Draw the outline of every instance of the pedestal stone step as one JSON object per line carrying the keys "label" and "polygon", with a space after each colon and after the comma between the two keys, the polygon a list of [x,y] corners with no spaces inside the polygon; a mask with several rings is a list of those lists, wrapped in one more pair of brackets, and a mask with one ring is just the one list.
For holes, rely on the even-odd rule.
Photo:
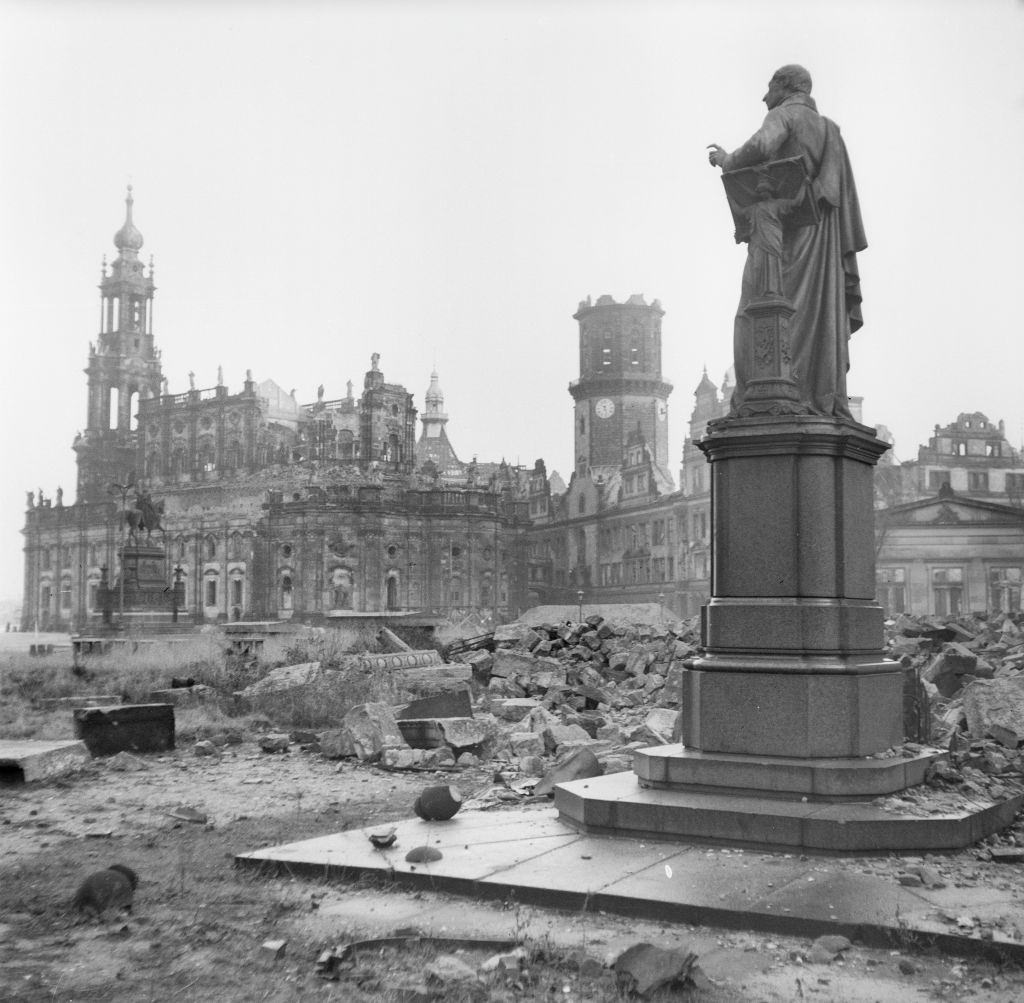
{"label": "pedestal stone step", "polygon": [[831,801],[872,798],[896,792],[923,783],[928,765],[946,754],[940,749],[927,749],[910,757],[874,758],[834,758],[758,757],[736,754],[703,752],[675,744],[635,750],[634,771],[644,787],[713,792],[724,787],[731,793],[762,797],[804,796],[813,801]]}
{"label": "pedestal stone step", "polygon": [[620,773],[557,785],[554,802],[562,821],[588,833],[646,839],[685,840],[742,846],[764,850],[777,849],[846,853],[909,850],[949,850],[969,845],[1009,825],[1024,802],[1024,794],[972,810],[924,817],[889,811],[864,802],[825,803],[748,795],[642,788],[633,773]]}

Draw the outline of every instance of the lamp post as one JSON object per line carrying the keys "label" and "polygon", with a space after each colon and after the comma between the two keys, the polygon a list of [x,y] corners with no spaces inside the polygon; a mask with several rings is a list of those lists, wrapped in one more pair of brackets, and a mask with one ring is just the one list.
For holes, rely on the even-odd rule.
{"label": "lamp post", "polygon": [[126,503],[127,495],[135,487],[135,474],[130,472],[125,484],[112,483],[110,487],[110,493],[119,492],[121,499],[121,521],[122,525],[121,540],[121,554],[119,576],[119,628],[124,629],[124,597],[125,575],[125,536],[127,523],[126,512]]}
{"label": "lamp post", "polygon": [[659,604],[659,610],[660,620],[663,625],[664,623],[664,609],[665,593],[661,591],[658,596]]}
{"label": "lamp post", "polygon": [[579,615],[578,622],[581,623],[583,622],[582,610],[583,606],[584,590],[577,590],[577,596],[579,608]]}

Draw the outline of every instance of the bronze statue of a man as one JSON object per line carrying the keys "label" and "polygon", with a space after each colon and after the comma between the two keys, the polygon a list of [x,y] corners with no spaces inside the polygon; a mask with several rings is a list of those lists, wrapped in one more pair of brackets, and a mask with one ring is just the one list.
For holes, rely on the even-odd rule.
{"label": "bronze statue of a man", "polygon": [[[759,227],[756,213],[751,215],[751,226],[736,240],[753,240],[744,273],[734,331],[736,383],[732,401],[732,414],[741,413],[749,374],[748,350],[752,321],[745,308],[765,293],[764,282],[769,274],[777,295],[789,301],[795,311],[787,326],[792,379],[796,381],[801,406],[811,413],[850,419],[846,386],[849,335],[862,326],[860,282],[855,254],[867,247],[852,171],[839,127],[819,114],[811,94],[811,75],[800,65],[786,65],[773,75],[763,99],[769,110],[759,131],[731,154],[715,143],[709,147],[709,162],[727,172],[791,158],[800,158],[808,179],[801,197],[790,204],[775,203],[781,223],[781,245],[770,228]],[[814,200],[813,224],[806,223],[808,212],[797,213],[801,200]],[[800,226],[791,223],[800,215]]]}

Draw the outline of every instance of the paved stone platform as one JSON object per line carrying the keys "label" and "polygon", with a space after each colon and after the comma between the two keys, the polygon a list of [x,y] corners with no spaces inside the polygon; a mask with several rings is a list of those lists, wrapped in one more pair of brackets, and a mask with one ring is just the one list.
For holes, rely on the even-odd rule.
{"label": "paved stone platform", "polygon": [[71,740],[53,741],[19,740],[0,740],[0,779],[14,783],[31,782],[64,774],[79,769],[91,758],[84,742]]}
{"label": "paved stone platform", "polygon": [[[838,933],[874,947],[913,941],[961,953],[980,953],[1024,960],[1024,937],[1007,918],[1019,916],[1019,907],[1012,888],[903,887],[889,875],[869,874],[871,858],[818,857],[582,834],[560,820],[555,808],[461,813],[446,823],[407,820],[397,824],[397,841],[389,851],[375,851],[367,838],[379,825],[240,854],[234,860],[242,868],[315,877],[378,877],[388,882],[482,898],[505,899],[563,909],[605,911],[659,920],[805,936]],[[405,853],[422,844],[440,849],[444,857],[434,863],[409,864]],[[980,922],[975,931],[958,928],[955,920],[967,911]]]}
{"label": "paved stone platform", "polygon": [[737,794],[720,791],[653,789],[639,785],[634,773],[624,772],[557,785],[554,802],[567,822],[589,833],[669,840],[688,839],[759,848],[839,853],[950,850],[963,848],[1008,826],[1024,803],[1024,794],[998,802],[977,803],[959,810],[923,815],[886,810],[864,801],[824,801]]}

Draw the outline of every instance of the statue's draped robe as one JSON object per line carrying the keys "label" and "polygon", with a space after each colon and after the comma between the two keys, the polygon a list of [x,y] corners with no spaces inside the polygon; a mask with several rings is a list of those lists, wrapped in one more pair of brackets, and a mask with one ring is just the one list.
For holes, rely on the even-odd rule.
{"label": "statue's draped robe", "polygon": [[[809,196],[817,200],[822,220],[817,225],[785,229],[782,267],[784,294],[797,310],[789,325],[792,366],[802,403],[816,414],[850,418],[846,386],[849,335],[862,325],[860,284],[855,253],[867,247],[853,176],[838,125],[818,114],[812,97],[794,93],[769,112],[759,130],[743,146],[727,156],[722,168],[727,171],[784,158],[802,156],[811,180]],[[755,266],[748,254],[734,330],[734,355],[737,379],[732,404],[735,413],[742,404],[747,376],[746,349],[751,323],[744,310],[757,297]]]}

